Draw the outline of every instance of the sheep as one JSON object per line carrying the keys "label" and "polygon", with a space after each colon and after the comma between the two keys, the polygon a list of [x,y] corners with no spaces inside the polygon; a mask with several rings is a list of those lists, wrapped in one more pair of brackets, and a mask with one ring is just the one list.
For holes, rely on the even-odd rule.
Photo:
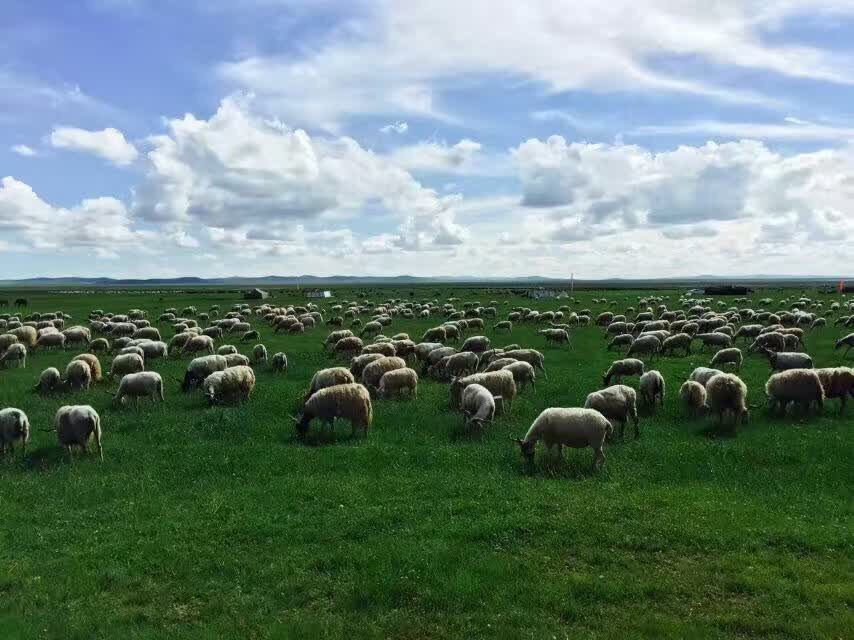
{"label": "sheep", "polygon": [[615,348],[626,346],[630,346],[634,340],[634,336],[629,333],[623,333],[613,337],[609,342],[606,350],[610,351]]}
{"label": "sheep", "polygon": [[309,389],[305,395],[303,400],[307,400],[318,391],[324,388],[339,385],[355,383],[355,377],[349,370],[343,367],[334,367],[321,370],[315,373],[311,380]]}
{"label": "sheep", "polygon": [[716,375],[723,373],[721,370],[703,367],[696,367],[689,376],[689,380],[693,381],[705,386],[709,379]]}
{"label": "sheep", "polygon": [[657,337],[650,335],[646,336],[641,336],[634,340],[626,354],[627,356],[646,354],[648,354],[651,360],[660,350],[662,344]]}
{"label": "sheep", "polygon": [[814,403],[818,411],[822,410],[825,395],[821,380],[817,372],[813,369],[789,369],[770,376],[765,386],[765,392],[769,402],[769,408],[772,412],[778,406],[782,415],[786,412],[787,403],[791,402],[799,404],[806,410]]}
{"label": "sheep", "polygon": [[38,338],[37,331],[34,327],[24,325],[16,328],[9,329],[7,333],[11,335],[16,335],[18,342],[30,349],[35,346]]}
{"label": "sheep", "polygon": [[461,352],[471,352],[479,354],[489,350],[491,341],[487,336],[471,336],[465,340],[460,349]]}
{"label": "sheep", "polygon": [[532,349],[522,349],[518,348],[512,349],[506,346],[501,356],[507,358],[513,358],[517,360],[527,362],[537,369],[541,371],[546,379],[548,378],[544,365],[544,355],[539,351]]}
{"label": "sheep", "polygon": [[615,360],[603,375],[603,385],[609,386],[612,378],[619,383],[623,376],[639,376],[643,374],[645,370],[645,365],[641,360],[628,358],[630,359]]}
{"label": "sheep", "polygon": [[514,358],[503,358],[503,357],[492,361],[483,371],[483,372],[487,373],[493,371],[497,371],[502,369],[506,366],[515,362],[520,362]]}
{"label": "sheep", "polygon": [[[180,353],[183,348],[190,339],[197,335],[187,331],[178,333],[173,336],[168,343],[168,352],[171,354],[176,352]],[[114,340],[114,349],[118,340]]]}
{"label": "sheep", "polygon": [[336,343],[340,340],[344,338],[355,337],[352,331],[346,329],[344,330],[338,330],[330,332],[323,343],[324,350],[332,346],[334,347]]}
{"label": "sheep", "polygon": [[430,352],[443,347],[442,343],[432,342],[421,342],[415,346],[414,352],[417,362],[425,362]]}
{"label": "sheep", "polygon": [[7,348],[13,344],[18,343],[18,338],[16,335],[8,334],[2,334],[0,337],[0,354],[2,354]]}
{"label": "sheep", "polygon": [[102,433],[100,417],[93,407],[86,405],[66,405],[59,408],[55,415],[54,426],[60,446],[66,449],[71,456],[72,447],[87,448],[89,441],[94,439],[101,460],[103,463]]}
{"label": "sheep", "polygon": [[142,342],[137,345],[143,352],[144,360],[148,361],[167,357],[168,353],[168,349],[167,344],[161,341],[147,341]]}
{"label": "sheep", "polygon": [[538,331],[538,335],[542,335],[546,338],[546,342],[554,342],[558,344],[570,344],[570,337],[568,332],[564,329],[548,328],[550,329],[542,329]]}
{"label": "sheep", "polygon": [[339,417],[351,422],[354,436],[359,428],[365,438],[372,421],[373,415],[370,395],[368,391],[363,385],[356,383],[348,383],[327,387],[319,390],[310,397],[305,405],[301,417],[291,417],[296,424],[298,438],[303,439],[308,430],[311,421],[316,418],[321,419],[334,434],[334,420]]}
{"label": "sheep", "polygon": [[215,355],[215,346],[213,340],[210,336],[200,335],[194,335],[185,342],[181,350],[181,355],[199,353],[206,353],[211,355]]}
{"label": "sheep", "polygon": [[[382,333],[383,328],[381,323],[374,321],[370,321],[365,324],[362,329],[360,333],[360,337],[370,337]],[[444,340],[444,330],[442,334]]]}
{"label": "sheep", "polygon": [[729,335],[722,333],[699,333],[694,336],[694,339],[702,340],[703,346],[700,351],[705,351],[708,346],[722,348],[727,348],[732,346],[733,339]]}
{"label": "sheep", "polygon": [[92,382],[96,383],[102,381],[102,368],[99,359],[93,354],[84,353],[76,356],[71,360],[85,362],[90,368],[92,376]]}
{"label": "sheep", "polygon": [[477,354],[470,352],[459,352],[444,357],[430,368],[430,375],[437,376],[440,372],[443,378],[447,379],[472,374],[477,371],[479,360]]}
{"label": "sheep", "polygon": [[710,363],[711,368],[716,365],[721,366],[725,364],[735,364],[735,371],[739,371],[743,361],[743,356],[741,350],[735,347],[722,349],[715,353]]}
{"label": "sheep", "polygon": [[238,353],[236,346],[230,344],[226,345],[223,345],[218,348],[216,355],[220,355],[225,356],[230,354],[234,354]]}
{"label": "sheep", "polygon": [[146,339],[156,342],[162,341],[161,334],[157,328],[148,326],[139,329],[134,332],[131,337],[135,340]]}
{"label": "sheep", "polygon": [[658,399],[660,405],[664,406],[666,387],[664,378],[659,371],[651,370],[646,372],[639,378],[638,391],[645,404],[654,408],[656,399]]}
{"label": "sheep", "polygon": [[355,377],[360,377],[365,367],[370,363],[385,357],[382,353],[365,353],[351,359],[350,366],[350,371]]}
{"label": "sheep", "polygon": [[10,364],[14,363],[15,367],[24,368],[26,367],[27,352],[26,346],[22,343],[17,343],[17,342],[10,345],[2,355],[0,355],[0,368],[8,367]]}
{"label": "sheep", "polygon": [[276,352],[273,356],[270,362],[271,368],[274,372],[286,373],[288,369],[288,360],[286,354],[283,352]]}
{"label": "sheep", "polygon": [[620,423],[619,438],[623,437],[626,422],[631,418],[634,424],[635,438],[639,438],[639,421],[637,411],[637,394],[634,389],[625,385],[617,384],[589,394],[586,399],[584,408],[597,410],[610,421]]}
{"label": "sheep", "polygon": [[165,402],[162,377],[158,373],[151,371],[145,371],[137,373],[129,374],[123,376],[112,401],[123,405],[126,398],[133,398],[138,406],[139,398],[151,398],[156,401],[158,397],[161,402]]}
{"label": "sheep", "polygon": [[517,361],[506,365],[501,369],[509,371],[513,374],[514,381],[516,385],[520,390],[530,384],[535,391],[535,371],[532,365],[523,361]]}
{"label": "sheep", "polygon": [[847,358],[849,352],[854,345],[854,333],[851,333],[836,341],[834,349],[837,350],[842,349],[843,346],[847,348],[843,354],[843,359]]}
{"label": "sheep", "polygon": [[66,336],[60,333],[47,333],[40,336],[33,347],[33,350],[45,348],[43,349],[57,348],[64,349],[66,342]]}
{"label": "sheep", "polygon": [[248,357],[244,355],[237,353],[227,354],[225,356],[227,364],[227,369],[235,366],[250,366],[250,361]]}
{"label": "sheep", "polygon": [[763,349],[763,353],[768,357],[770,367],[772,371],[783,371],[791,369],[813,369],[813,364],[812,358],[807,354],[796,352],[775,352],[767,349]]}
{"label": "sheep", "polygon": [[399,394],[403,391],[406,390],[412,398],[417,398],[418,373],[414,370],[409,368],[390,370],[383,374],[380,379],[377,391],[378,396],[382,398],[390,396],[395,393]]}
{"label": "sheep", "polygon": [[63,386],[73,391],[88,390],[92,383],[92,370],[87,362],[80,360],[72,360],[66,367],[62,381]]}
{"label": "sheep", "polygon": [[370,363],[365,367],[362,373],[361,380],[362,384],[370,390],[377,387],[382,376],[389,371],[406,368],[406,363],[403,359],[396,357],[385,357]]}
{"label": "sheep", "polygon": [[111,378],[117,376],[123,376],[129,373],[136,373],[144,370],[144,359],[137,354],[123,354],[115,357],[112,362],[109,375]]}
{"label": "sheep", "polygon": [[504,321],[500,321],[493,325],[493,330],[497,333],[500,331],[505,331],[509,334],[512,334],[513,324],[509,319]]}
{"label": "sheep", "polygon": [[202,386],[203,393],[208,397],[209,405],[248,401],[255,386],[255,375],[250,366],[240,366],[230,367],[222,371],[217,371],[211,374],[203,381]]}
{"label": "sheep", "polygon": [[39,379],[33,390],[34,392],[43,393],[51,393],[60,389],[61,383],[61,376],[59,370],[54,367],[51,367],[46,369],[40,374]]}
{"label": "sheep", "polygon": [[88,328],[80,326],[75,326],[67,329],[62,332],[66,339],[66,345],[77,344],[83,344],[91,348],[91,333]]}
{"label": "sheep", "polygon": [[204,381],[209,375],[217,371],[224,371],[228,366],[227,356],[218,355],[208,355],[195,358],[188,364],[183,380],[181,382],[181,391],[187,392]]}
{"label": "sheep", "polygon": [[747,395],[747,388],[744,382],[734,374],[720,373],[713,376],[706,382],[705,387],[707,402],[710,411],[718,415],[718,424],[722,425],[724,421],[724,416],[727,411],[732,412],[734,423],[740,420],[744,425],[748,422],[749,416],[746,399]]}
{"label": "sheep", "polygon": [[123,348],[119,351],[117,355],[121,355],[134,354],[139,355],[145,361],[145,353],[140,347],[135,345],[131,346],[130,345]]}
{"label": "sheep", "polygon": [[593,451],[593,469],[599,469],[604,463],[605,458],[603,447],[605,439],[613,430],[611,423],[599,412],[591,409],[573,408],[547,408],[535,419],[524,438],[513,440],[519,445],[521,453],[530,464],[534,461],[536,442],[541,439],[550,452],[556,445],[559,457],[561,453],[561,446],[576,448],[592,447]]}
{"label": "sheep", "polygon": [[381,342],[378,343],[367,345],[362,349],[362,354],[374,353],[378,353],[388,357],[392,357],[398,354],[394,345],[390,342]]}
{"label": "sheep", "polygon": [[408,339],[395,339],[393,338],[391,343],[395,349],[396,355],[405,359],[414,354],[415,348],[416,346],[414,342]]}
{"label": "sheep", "polygon": [[694,381],[688,380],[683,383],[679,391],[679,395],[681,403],[691,417],[696,417],[704,412],[706,408],[706,391],[704,385]]}
{"label": "sheep", "polygon": [[661,350],[661,355],[671,354],[678,349],[684,349],[686,357],[691,354],[691,343],[693,339],[691,335],[683,332],[672,335],[664,339],[662,343]]}
{"label": "sheep", "polygon": [[21,442],[22,446],[22,455],[26,456],[26,449],[30,434],[30,426],[29,421],[26,415],[22,410],[15,408],[5,408],[0,411],[0,453],[5,453],[8,449],[13,452],[15,442]]}
{"label": "sheep", "polygon": [[336,342],[333,350],[335,355],[349,359],[361,353],[364,346],[363,342],[359,337],[351,336],[340,339]]}
{"label": "sheep", "polygon": [[258,344],[253,347],[252,360],[253,364],[257,364],[266,363],[268,360],[268,353],[264,344]]}
{"label": "sheep", "polygon": [[512,410],[512,404],[517,394],[517,391],[512,371],[501,370],[488,373],[477,373],[461,378],[456,378],[452,380],[450,388],[450,407],[457,410],[461,405],[463,391],[470,384],[479,384],[487,388],[494,396],[501,396]]}
{"label": "sheep", "polygon": [[255,340],[259,339],[260,335],[257,330],[251,330],[243,333],[240,339],[240,342],[246,342]]}
{"label": "sheep", "polygon": [[491,422],[494,418],[496,410],[496,406],[495,399],[491,392],[480,384],[472,384],[467,386],[463,392],[462,405],[464,416],[464,426],[480,430],[486,422]]}
{"label": "sheep", "polygon": [[760,334],[748,348],[748,352],[752,352],[762,348],[768,349],[774,351],[785,351],[785,338],[783,334],[775,332],[766,333]]}
{"label": "sheep", "polygon": [[828,368],[814,369],[819,377],[825,394],[826,399],[840,398],[840,415],[844,415],[848,395],[854,398],[854,369],[847,367],[837,367],[833,368]]}

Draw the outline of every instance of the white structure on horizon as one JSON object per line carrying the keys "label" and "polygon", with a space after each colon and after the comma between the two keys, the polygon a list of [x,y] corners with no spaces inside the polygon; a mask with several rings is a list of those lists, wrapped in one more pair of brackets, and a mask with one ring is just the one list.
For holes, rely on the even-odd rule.
{"label": "white structure on horizon", "polygon": [[332,298],[332,292],[329,290],[312,289],[314,290],[305,290],[305,297],[310,298]]}

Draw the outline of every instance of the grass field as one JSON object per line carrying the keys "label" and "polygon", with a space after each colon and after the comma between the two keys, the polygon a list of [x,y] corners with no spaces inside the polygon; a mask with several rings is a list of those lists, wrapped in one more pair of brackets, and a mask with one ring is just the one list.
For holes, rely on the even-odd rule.
{"label": "grass field", "polygon": [[[270,354],[283,349],[291,362],[285,377],[261,369],[251,403],[236,408],[208,408],[199,394],[182,395],[172,377],[182,375],[187,360],[157,361],[153,366],[168,382],[166,403],[137,409],[111,407],[108,382],[87,393],[41,398],[29,392],[42,368],[63,368],[74,352],[35,353],[25,369],[0,371],[0,407],[16,406],[27,412],[34,429],[29,451],[0,460],[0,638],[566,638],[854,638],[854,499],[854,407],[838,418],[836,400],[819,416],[772,417],[759,408],[736,437],[716,437],[710,420],[686,420],[677,406],[676,391],[693,367],[708,364],[709,354],[655,361],[669,385],[664,409],[641,417],[641,439],[608,445],[604,470],[592,474],[590,449],[565,452],[563,460],[548,460],[539,449],[535,468],[525,467],[510,436],[521,436],[545,406],[580,406],[616,354],[608,354],[599,327],[574,329],[572,350],[545,345],[534,327],[518,325],[510,338],[486,332],[498,346],[514,341],[544,351],[548,374],[479,438],[464,433],[460,415],[447,410],[448,386],[424,380],[417,401],[376,401],[369,439],[351,439],[348,425],[339,423],[336,443],[310,447],[297,442],[289,418],[314,371],[333,364],[320,348],[325,328],[294,338],[260,328]],[[81,322],[94,307],[120,313],[139,306],[154,319],[167,307],[195,304],[201,311],[218,302],[227,311],[237,296],[200,290],[192,294],[116,293],[29,295],[30,311],[63,310]],[[105,462],[91,456],[68,461],[47,429],[58,406],[90,402],[103,417]],[[517,305],[554,310],[565,301],[532,301],[481,290],[416,288],[414,298],[509,300],[499,313]],[[807,336],[808,348],[818,367],[843,364],[832,343],[844,330],[828,326]],[[591,298],[618,300],[617,310],[637,304],[638,291],[577,293],[574,308],[605,309]],[[760,402],[768,368],[765,358],[750,356],[742,370],[753,403]],[[386,334],[404,331],[416,339],[438,320],[396,320]],[[409,296],[409,289],[373,289],[372,300]],[[306,302],[294,291],[271,302]],[[755,292],[778,300],[792,290]],[[672,309],[679,293],[664,290]],[[336,297],[350,299],[354,291],[341,289]]]}

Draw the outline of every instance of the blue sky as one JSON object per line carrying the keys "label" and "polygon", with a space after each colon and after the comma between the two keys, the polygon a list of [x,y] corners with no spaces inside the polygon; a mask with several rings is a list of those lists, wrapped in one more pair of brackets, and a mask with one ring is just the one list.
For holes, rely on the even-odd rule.
{"label": "blue sky", "polygon": [[292,274],[540,275],[589,277],[767,273],[835,275],[850,270],[854,200],[854,64],[854,0],[589,1],[449,2],[246,0],[84,0],[72,3],[5,1],[0,33],[0,278],[77,275],[130,277]]}

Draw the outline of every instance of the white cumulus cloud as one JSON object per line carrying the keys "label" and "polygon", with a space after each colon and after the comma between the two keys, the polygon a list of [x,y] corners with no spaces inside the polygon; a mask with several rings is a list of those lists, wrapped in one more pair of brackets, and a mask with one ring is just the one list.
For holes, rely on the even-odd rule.
{"label": "white cumulus cloud", "polygon": [[139,154],[135,146],[126,140],[122,132],[114,128],[108,128],[98,131],[93,131],[70,127],[57,127],[52,132],[49,138],[50,144],[55,148],[71,150],[96,155],[118,166],[127,166],[136,160]]}

